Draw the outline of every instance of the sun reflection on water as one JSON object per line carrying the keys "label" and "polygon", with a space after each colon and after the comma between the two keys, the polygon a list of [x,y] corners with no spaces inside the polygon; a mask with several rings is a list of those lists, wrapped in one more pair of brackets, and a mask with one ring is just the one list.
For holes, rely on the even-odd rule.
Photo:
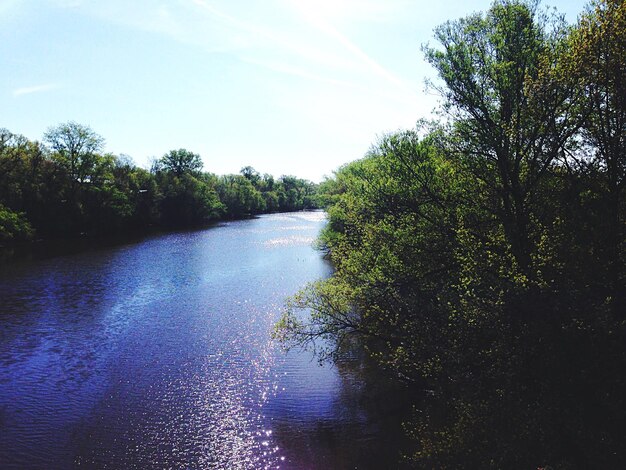
{"label": "sun reflection on water", "polygon": [[[284,355],[269,335],[286,299],[306,283],[329,274],[330,269],[310,246],[323,224],[323,212],[269,215],[258,219],[225,223],[216,229],[162,235],[134,245],[52,259],[0,274],[3,327],[0,331],[0,463],[9,468],[202,468],[217,469],[332,468],[332,452],[342,452],[343,429],[358,430],[362,422],[344,421],[345,407],[337,405],[342,385],[335,371],[319,367],[308,355]],[[329,445],[328,436],[338,439]]]}

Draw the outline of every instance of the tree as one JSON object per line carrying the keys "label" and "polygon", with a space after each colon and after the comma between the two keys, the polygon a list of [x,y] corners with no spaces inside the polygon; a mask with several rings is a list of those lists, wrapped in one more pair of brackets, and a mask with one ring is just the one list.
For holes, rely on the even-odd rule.
{"label": "tree", "polygon": [[7,208],[0,204],[0,248],[4,242],[5,243],[27,240],[31,239],[33,235],[33,229],[23,213],[17,213]]}
{"label": "tree", "polygon": [[226,214],[231,217],[240,217],[261,212],[265,209],[265,202],[261,194],[248,179],[241,175],[226,175],[219,178],[217,186],[217,190],[220,199],[227,209]]}
{"label": "tree", "polygon": [[[348,338],[356,332],[367,341],[376,341],[372,351],[383,365],[394,367],[406,380],[417,381],[441,348],[452,351],[433,326],[438,322],[446,323],[446,292],[451,292],[455,283],[456,249],[453,226],[455,212],[459,209],[454,200],[458,189],[451,166],[442,158],[431,137],[420,140],[416,131],[405,131],[385,136],[370,150],[365,158],[342,167],[336,174],[334,183],[323,185],[332,193],[332,205],[327,209],[329,221],[320,238],[320,244],[328,251],[335,270],[332,278],[315,283],[294,297],[278,328],[279,335],[288,345],[307,346],[318,338],[326,339],[331,348],[323,352],[334,355],[333,346],[349,342]],[[299,313],[303,308],[312,314],[307,322]],[[420,330],[429,332],[427,338],[420,334]]]}
{"label": "tree", "polygon": [[317,191],[317,185],[309,181],[291,176],[282,176],[280,180],[285,190],[286,194],[285,202],[287,210],[298,210],[309,209],[317,207],[317,199],[316,195]]}
{"label": "tree", "polygon": [[[362,159],[338,170],[333,181],[323,183],[329,221],[319,241],[335,267],[332,277],[310,285],[290,300],[276,333],[289,346],[306,346],[322,337],[322,354],[336,355],[342,346],[358,344],[410,387],[418,410],[404,425],[417,445],[409,454],[420,468],[527,468],[549,464],[555,468],[618,467],[624,459],[625,385],[624,322],[612,298],[625,283],[619,275],[607,289],[615,262],[607,260],[605,218],[612,213],[624,224],[624,196],[611,208],[606,195],[620,188],[625,120],[621,115],[624,82],[623,1],[605,1],[585,19],[593,24],[568,40],[569,32],[558,19],[538,16],[535,3],[497,0],[488,12],[445,24],[436,33],[442,49],[427,49],[427,58],[439,72],[450,123],[419,140],[418,133],[401,132],[385,137]],[[589,165],[571,165],[571,151],[581,154]],[[583,63],[591,53],[598,55],[598,64]],[[605,146],[597,158],[584,153]],[[567,51],[579,35],[578,51]],[[622,256],[620,248],[609,252]]]}
{"label": "tree", "polygon": [[193,174],[197,173],[202,169],[203,165],[200,155],[182,148],[177,150],[171,150],[161,158],[158,162],[157,168],[161,169],[168,172],[171,172],[177,176],[181,176],[186,173]]}
{"label": "tree", "polygon": [[496,204],[492,207],[503,227],[518,266],[526,277],[533,277],[531,266],[532,249],[535,244],[531,232],[532,200],[536,187],[553,161],[562,154],[568,141],[580,125],[568,112],[574,88],[562,85],[551,72],[556,69],[565,31],[564,25],[553,17],[550,24],[538,17],[535,5],[515,0],[496,0],[486,15],[476,14],[457,21],[448,22],[436,29],[435,36],[443,49],[425,48],[426,58],[435,68],[446,86],[438,88],[453,119],[457,137],[456,146],[473,176],[484,182]]}
{"label": "tree", "polygon": [[584,93],[581,113],[584,117],[583,134],[595,154],[593,161],[598,163],[605,176],[604,180],[607,194],[608,246],[607,258],[611,268],[610,280],[613,311],[626,316],[626,300],[623,293],[624,273],[623,253],[624,233],[620,207],[623,202],[626,179],[626,3],[622,0],[595,0],[581,17],[571,36],[570,67],[567,71],[579,81]]}
{"label": "tree", "polygon": [[250,166],[245,166],[247,167],[243,167],[240,171],[240,174],[250,181],[258,190],[259,183],[261,179],[260,173]]}
{"label": "tree", "polygon": [[77,183],[87,181],[95,164],[95,156],[97,152],[101,151],[104,145],[104,139],[90,128],[86,126],[73,122],[68,122],[48,129],[44,136],[44,140],[51,148],[56,155],[60,163],[66,167],[71,178],[72,194],[74,194]]}
{"label": "tree", "polygon": [[187,173],[179,177],[173,173],[165,173],[159,176],[159,186],[162,193],[160,204],[160,223],[167,227],[186,227],[204,224],[223,215],[225,208],[213,187],[201,179]]}

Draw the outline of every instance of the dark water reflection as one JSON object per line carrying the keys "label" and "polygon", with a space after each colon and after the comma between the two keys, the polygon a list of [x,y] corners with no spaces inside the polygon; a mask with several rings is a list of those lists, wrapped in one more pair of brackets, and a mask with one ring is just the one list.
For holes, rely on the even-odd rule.
{"label": "dark water reflection", "polygon": [[[0,468],[283,468],[290,469],[394,468],[397,451],[394,434],[400,414],[384,388],[365,386],[366,375],[360,370],[358,361],[347,360],[336,367],[320,366],[306,353],[283,354],[269,336],[285,298],[307,282],[330,274],[330,268],[310,246],[324,221],[322,212],[268,215],[255,219],[228,223],[207,230],[163,235],[132,244],[46,259],[10,264],[0,269]],[[377,376],[373,380],[378,386],[385,381]]]}

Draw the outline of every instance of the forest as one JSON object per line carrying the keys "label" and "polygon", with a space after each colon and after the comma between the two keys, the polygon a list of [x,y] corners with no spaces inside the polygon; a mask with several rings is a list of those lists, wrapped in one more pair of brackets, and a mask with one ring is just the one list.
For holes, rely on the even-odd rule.
{"label": "forest", "polygon": [[372,360],[410,393],[413,412],[403,422],[408,441],[402,462],[420,468],[621,468],[626,460],[626,303],[625,267],[626,101],[626,1],[596,0],[589,4],[572,26],[555,12],[541,9],[536,2],[496,0],[486,12],[447,22],[434,30],[436,44],[422,47],[426,58],[439,75],[431,86],[441,97],[441,119],[382,136],[362,159],[343,166],[320,185],[320,199],[327,208],[329,221],[318,242],[335,267],[334,276],[311,284],[291,298],[274,334],[288,347],[314,347],[322,359],[332,359],[361,346]]}
{"label": "forest", "polygon": [[35,240],[66,238],[81,236],[104,237],[158,229],[174,229],[199,226],[219,219],[238,218],[266,212],[303,210],[317,207],[317,184],[292,176],[282,176],[277,179],[268,174],[262,175],[249,165],[238,174],[220,176],[204,171],[201,156],[185,149],[172,150],[153,162],[150,171],[136,166],[128,156],[103,153],[104,139],[87,126],[72,121],[49,128],[40,143],[0,128],[0,249]]}

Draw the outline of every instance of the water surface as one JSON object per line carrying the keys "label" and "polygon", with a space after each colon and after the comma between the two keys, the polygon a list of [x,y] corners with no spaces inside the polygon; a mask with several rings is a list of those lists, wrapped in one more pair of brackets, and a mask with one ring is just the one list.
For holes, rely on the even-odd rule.
{"label": "water surface", "polygon": [[319,366],[309,353],[293,352],[285,355],[269,335],[286,298],[308,282],[329,275],[332,269],[310,245],[325,222],[323,212],[268,215],[249,220],[229,222],[206,230],[158,235],[132,244],[6,265],[0,268],[0,468],[273,468],[296,469],[390,468],[397,455],[389,430],[396,411],[385,398],[365,390],[364,376],[354,361],[334,366]]}

